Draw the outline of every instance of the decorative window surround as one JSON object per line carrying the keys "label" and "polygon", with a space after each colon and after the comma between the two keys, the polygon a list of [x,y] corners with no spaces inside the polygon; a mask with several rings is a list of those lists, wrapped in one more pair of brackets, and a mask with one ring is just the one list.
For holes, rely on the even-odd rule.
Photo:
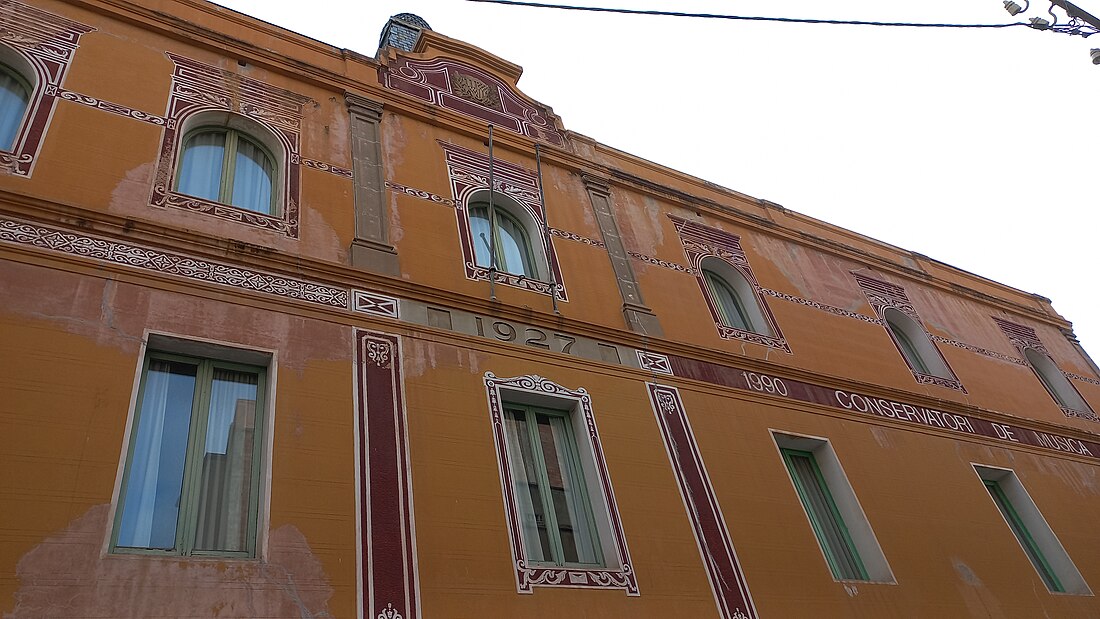
{"label": "decorative window surround", "polygon": [[[763,298],[760,293],[761,289],[752,272],[738,236],[669,214],[669,218],[673,221],[692,272],[696,277],[719,334],[722,338],[739,340],[782,350],[791,354],[791,349]],[[753,298],[746,300],[757,303],[761,315],[772,335],[743,330],[724,324],[716,301],[709,293],[702,274],[702,263],[707,257],[723,262],[742,276],[753,290]]]}
{"label": "decorative window surround", "polygon": [[[300,147],[302,107],[310,98],[194,60],[176,54],[166,53],[175,65],[166,114],[167,119],[150,204],[158,208],[176,208],[208,215],[281,234],[297,240],[299,233],[300,175],[301,160]],[[205,112],[231,112],[245,117],[259,124],[275,137],[282,151],[276,154],[282,165],[274,191],[278,196],[279,212],[269,215],[246,210],[180,193],[172,188],[180,148],[181,130],[188,117]]]}
{"label": "decorative window surround", "polygon": [[[1031,368],[1040,382],[1059,406],[1066,417],[1079,418],[1100,423],[1100,417],[1095,413],[1068,379],[1068,375],[1058,367],[1033,328],[1008,321],[994,316],[993,320],[1025,360],[1025,364]],[[1053,384],[1055,380],[1062,384]]]}
{"label": "decorative window surround", "polygon": [[720,615],[724,619],[754,619],[758,617],[727,528],[725,518],[719,505],[677,388],[647,382],[647,388],[656,418],[701,555]]}
{"label": "decorative window surround", "polygon": [[497,127],[560,147],[566,144],[565,133],[557,128],[558,118],[550,109],[534,102],[497,77],[470,65],[448,58],[437,58],[425,60],[399,57],[394,60],[385,59],[379,71],[379,81],[384,87],[402,92],[429,103],[491,123]]}
{"label": "decorative window surround", "polygon": [[915,309],[901,286],[869,277],[853,271],[853,276],[864,293],[886,331],[900,352],[903,348],[893,330],[888,328],[884,312],[889,309],[896,310],[914,322],[923,332],[924,336],[928,338],[929,354],[935,353],[949,376],[939,376],[922,372],[912,366],[908,357],[904,354],[901,355],[918,383],[935,385],[967,393],[965,389],[942,354],[934,344]]}
{"label": "decorative window surround", "polygon": [[13,0],[0,3],[0,20],[4,24],[0,31],[0,46],[4,46],[4,55],[13,54],[22,66],[12,67],[18,70],[33,72],[25,76],[31,84],[27,109],[10,151],[0,151],[0,167],[17,176],[30,177],[54,110],[59,91],[82,35],[97,30],[92,27]]}
{"label": "decorative window surround", "polygon": [[[499,378],[489,371],[484,375],[496,449],[507,524],[515,570],[518,593],[533,593],[533,587],[557,587],[623,589],[629,595],[640,595],[605,461],[592,410],[590,397],[585,389],[570,390],[540,376],[532,375],[509,378]],[[512,398],[528,403],[568,408],[575,428],[583,428],[585,433],[575,432],[581,459],[591,458],[593,475],[587,480],[592,510],[600,533],[605,568],[591,568],[530,565],[526,555],[518,504],[514,492],[503,419],[503,402]]]}
{"label": "decorative window surround", "polygon": [[421,616],[418,567],[412,499],[411,475],[400,342],[397,335],[356,329],[355,334],[355,419],[357,540],[356,555],[360,617],[387,619],[417,619]]}
{"label": "decorative window surround", "polygon": [[[467,204],[469,197],[489,189],[489,156],[441,140],[456,208],[456,215],[466,278],[477,281],[488,281],[490,269],[476,264]],[[532,243],[546,248],[546,265],[553,271],[557,297],[561,301],[569,301],[553,243],[545,241],[546,221],[539,196],[538,178],[537,173],[512,163],[494,158],[493,164],[494,190],[510,198],[520,205],[539,228],[538,239],[531,239]],[[548,295],[554,292],[552,282],[533,279],[497,270],[495,276],[496,283],[510,286]]]}

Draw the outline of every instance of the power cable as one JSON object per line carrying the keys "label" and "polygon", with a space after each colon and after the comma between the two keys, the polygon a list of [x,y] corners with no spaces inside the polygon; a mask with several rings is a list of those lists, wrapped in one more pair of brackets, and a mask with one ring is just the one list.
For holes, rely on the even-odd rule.
{"label": "power cable", "polygon": [[514,0],[466,0],[470,2],[474,2],[527,7],[623,14],[702,18],[747,21],[813,24],[903,27],[954,28],[979,28],[986,29],[1005,28],[1018,26],[1033,27],[1029,24],[1020,22],[996,24],[961,24],[886,22],[855,20],[837,20],[752,16],[741,16],[717,14],[614,8],[564,5]]}

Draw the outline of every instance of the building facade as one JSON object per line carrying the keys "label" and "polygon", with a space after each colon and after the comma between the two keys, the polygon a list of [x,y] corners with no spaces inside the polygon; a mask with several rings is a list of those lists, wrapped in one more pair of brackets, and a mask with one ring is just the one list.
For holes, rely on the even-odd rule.
{"label": "building facade", "polygon": [[387,23],[375,58],[336,48],[203,1],[7,0],[0,3],[0,610],[3,617],[719,617],[1094,617],[1100,615],[1100,542],[1087,515],[1100,507],[1100,375],[1063,318],[1044,299],[632,156],[566,129],[551,109],[517,89],[521,68],[403,13]]}

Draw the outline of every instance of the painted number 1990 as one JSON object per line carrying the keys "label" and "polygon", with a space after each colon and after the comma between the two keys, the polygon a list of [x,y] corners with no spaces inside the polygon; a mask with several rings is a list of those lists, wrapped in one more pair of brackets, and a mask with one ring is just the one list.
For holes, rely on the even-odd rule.
{"label": "painted number 1990", "polygon": [[789,395],[787,387],[781,379],[751,372],[742,372],[742,376],[745,380],[749,388],[753,390],[770,394],[785,396]]}

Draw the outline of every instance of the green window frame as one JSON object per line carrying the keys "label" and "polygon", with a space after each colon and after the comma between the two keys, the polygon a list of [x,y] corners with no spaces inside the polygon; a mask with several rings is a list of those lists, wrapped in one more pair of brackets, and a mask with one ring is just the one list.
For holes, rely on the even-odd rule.
{"label": "green window frame", "polygon": [[[259,141],[242,131],[224,126],[201,126],[187,132],[183,140],[176,172],[175,183],[176,190],[186,194],[274,216],[276,210],[278,163],[270,150]],[[213,195],[213,181],[197,182],[195,186],[201,190],[190,194],[187,190],[187,154],[188,150],[196,146],[196,139],[209,135],[223,136],[217,195]],[[251,188],[240,195],[236,194],[236,185],[242,172],[237,169],[239,156],[246,156],[245,149],[251,150],[252,154],[262,158],[256,166],[266,174],[267,182]],[[269,195],[266,200],[256,200],[255,192],[266,188]]]}
{"label": "green window frame", "polygon": [[126,464],[117,504],[110,547],[112,553],[175,556],[200,556],[250,558],[256,557],[264,449],[266,368],[212,359],[150,351],[143,362],[141,379],[126,454]]}
{"label": "green window frame", "polygon": [[1012,504],[998,481],[983,479],[984,484],[994,502],[1044,583],[1050,591],[1062,593],[1066,590]]}
{"label": "green window frame", "polygon": [[869,580],[868,573],[840,513],[812,452],[786,448],[780,448],[784,461],[819,544],[834,577],[839,580]]}
{"label": "green window frame", "polygon": [[528,561],[534,565],[568,567],[605,567],[598,531],[569,413],[545,408],[504,403],[508,457],[511,463],[512,483],[515,492],[523,539]]}

